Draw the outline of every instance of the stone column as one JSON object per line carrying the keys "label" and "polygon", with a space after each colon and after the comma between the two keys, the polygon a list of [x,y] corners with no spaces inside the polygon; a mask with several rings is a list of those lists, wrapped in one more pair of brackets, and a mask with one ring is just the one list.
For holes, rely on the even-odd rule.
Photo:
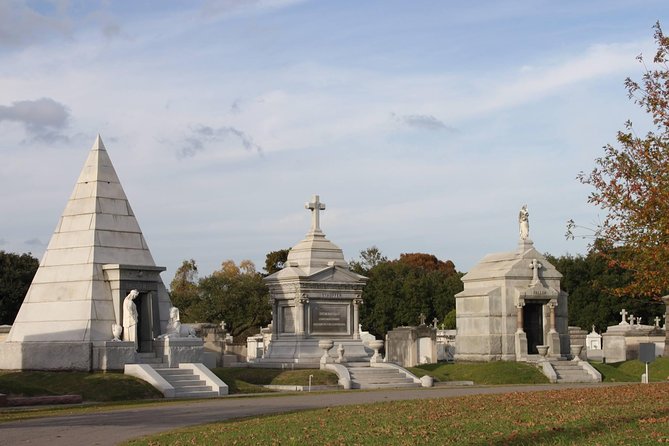
{"label": "stone column", "polygon": [[296,333],[300,336],[305,336],[305,306],[309,301],[307,296],[304,292],[300,297],[297,302],[297,315],[298,319],[296,329]]}
{"label": "stone column", "polygon": [[524,302],[520,302],[516,304],[517,312],[517,328],[516,332],[519,333],[525,332],[523,327],[524,323],[523,314]]}
{"label": "stone column", "polygon": [[553,302],[549,302],[548,305],[550,312],[550,320],[549,333],[556,333],[556,311],[557,303]]}
{"label": "stone column", "polygon": [[353,339],[359,339],[359,305],[363,302],[360,296],[353,299]]}

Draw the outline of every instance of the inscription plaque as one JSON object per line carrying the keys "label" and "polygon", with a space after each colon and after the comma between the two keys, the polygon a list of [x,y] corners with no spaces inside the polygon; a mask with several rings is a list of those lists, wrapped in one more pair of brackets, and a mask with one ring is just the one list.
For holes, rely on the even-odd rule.
{"label": "inscription plaque", "polygon": [[332,334],[345,335],[349,334],[349,304],[324,304],[312,302],[310,305],[310,332],[314,334]]}
{"label": "inscription plaque", "polygon": [[282,307],[282,320],[283,324],[282,325],[283,333],[295,333],[295,323],[293,313],[293,308],[288,306]]}

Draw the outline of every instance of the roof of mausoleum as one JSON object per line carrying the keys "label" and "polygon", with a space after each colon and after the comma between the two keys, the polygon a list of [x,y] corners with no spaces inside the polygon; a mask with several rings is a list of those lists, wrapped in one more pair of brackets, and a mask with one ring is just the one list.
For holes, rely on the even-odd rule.
{"label": "roof of mausoleum", "polygon": [[501,253],[488,254],[466,274],[462,278],[463,282],[475,281],[504,278],[517,278],[521,279],[533,277],[533,271],[529,264],[536,259],[541,265],[541,277],[544,279],[561,279],[562,275],[551,263],[547,261],[543,254],[536,250],[532,241],[528,239],[519,241],[518,250]]}
{"label": "roof of mausoleum", "polygon": [[290,249],[283,269],[267,277],[268,281],[275,280],[300,277],[313,277],[321,275],[323,271],[330,269],[341,269],[343,274],[342,278],[346,277],[350,279],[365,280],[366,278],[349,270],[342,249],[326,238],[320,227],[320,211],[325,209],[325,205],[319,201],[319,196],[315,195],[312,202],[308,203],[304,206],[312,211],[312,222],[311,227],[305,238]]}

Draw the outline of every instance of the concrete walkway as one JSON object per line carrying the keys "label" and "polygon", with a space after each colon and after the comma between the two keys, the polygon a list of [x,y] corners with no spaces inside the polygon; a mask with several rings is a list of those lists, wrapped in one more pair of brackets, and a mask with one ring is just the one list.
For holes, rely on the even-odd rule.
{"label": "concrete walkway", "polygon": [[251,416],[346,405],[399,400],[426,399],[463,396],[477,394],[494,394],[514,392],[524,392],[600,386],[607,384],[549,384],[541,385],[474,387],[442,387],[423,389],[360,391],[344,391],[332,393],[307,393],[272,396],[226,397],[185,403],[161,404],[150,407],[120,409],[112,411],[69,416],[55,416],[0,424],[0,445],[37,445],[60,446],[89,445],[107,446],[143,436],[188,426]]}

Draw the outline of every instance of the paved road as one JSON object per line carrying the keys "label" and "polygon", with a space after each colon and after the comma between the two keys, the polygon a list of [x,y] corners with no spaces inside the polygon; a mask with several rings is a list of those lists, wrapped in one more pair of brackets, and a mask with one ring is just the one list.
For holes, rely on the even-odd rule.
{"label": "paved road", "polygon": [[243,417],[336,406],[398,400],[425,399],[482,394],[494,394],[580,387],[599,386],[604,384],[579,384],[569,385],[552,385],[499,386],[489,387],[441,387],[426,389],[359,391],[344,391],[333,393],[307,393],[273,396],[258,396],[245,398],[229,397],[185,403],[168,404],[70,416],[55,416],[0,424],[0,445],[37,445],[60,446],[91,445],[108,446],[142,436],[171,430],[182,427]]}

